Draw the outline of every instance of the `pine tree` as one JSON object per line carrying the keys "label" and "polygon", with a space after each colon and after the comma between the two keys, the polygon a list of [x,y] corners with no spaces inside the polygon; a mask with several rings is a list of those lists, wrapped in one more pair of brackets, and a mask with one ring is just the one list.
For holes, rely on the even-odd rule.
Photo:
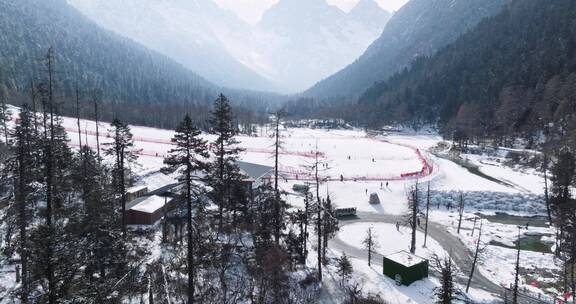
{"label": "pine tree", "polygon": [[20,256],[21,266],[21,286],[20,298],[22,303],[28,303],[30,290],[29,271],[29,243],[28,228],[32,220],[30,212],[34,198],[33,194],[35,190],[33,184],[38,173],[34,174],[35,168],[38,163],[37,146],[39,142],[39,138],[33,123],[32,117],[33,113],[30,112],[27,105],[24,105],[20,113],[20,120],[14,131],[14,145],[15,157],[8,162],[12,163],[6,167],[13,169],[13,173],[15,186],[15,202],[18,212],[19,241],[18,250]]}
{"label": "pine tree", "polygon": [[274,131],[273,135],[274,141],[274,189],[275,193],[274,210],[274,237],[276,245],[279,245],[280,241],[280,233],[283,227],[283,222],[282,220],[284,212],[285,207],[285,203],[281,200],[278,182],[279,176],[279,153],[282,146],[280,131],[281,120],[285,114],[283,111],[277,111],[273,117],[273,125]]}
{"label": "pine tree", "polygon": [[[572,294],[576,295],[576,280],[574,272],[574,261],[576,258],[576,201],[571,192],[576,173],[576,161],[573,154],[567,148],[560,149],[556,157],[557,161],[553,164],[551,172],[550,203],[554,216],[554,222],[556,226],[556,245],[557,249],[556,253],[565,264],[565,274],[570,274]],[[568,293],[568,279],[566,275],[564,282],[565,286],[564,290]]]}
{"label": "pine tree", "polygon": [[418,226],[418,217],[420,213],[419,203],[419,195],[418,184],[417,181],[413,188],[409,190],[408,197],[409,212],[406,216],[406,222],[411,230],[411,239],[410,252],[415,255],[416,249],[416,233]]}
{"label": "pine tree", "polygon": [[[198,197],[200,190],[194,185],[193,181],[199,178],[198,174],[201,174],[206,168],[205,160],[208,156],[206,141],[201,138],[201,131],[194,126],[190,117],[187,114],[184,119],[178,126],[175,134],[171,141],[177,146],[169,151],[169,156],[163,161],[167,165],[166,170],[172,172],[179,171],[181,180],[185,182],[185,194],[187,206],[187,236],[188,290],[188,303],[194,303],[195,291],[195,266],[194,253],[195,240],[201,239],[201,232],[194,229],[192,207],[193,196]],[[203,212],[201,204],[196,207],[197,213]]]}
{"label": "pine tree", "polygon": [[213,188],[212,197],[215,203],[219,205],[218,224],[218,231],[222,232],[225,214],[224,209],[234,209],[232,198],[232,193],[235,185],[240,184],[242,179],[239,169],[235,162],[238,158],[238,154],[243,150],[238,147],[239,142],[234,137],[239,133],[234,121],[234,117],[229,100],[222,94],[215,100],[210,120],[210,132],[216,135],[217,137],[213,144],[212,153],[214,157],[214,161],[210,165],[208,177],[208,184]]}
{"label": "pine tree", "polygon": [[119,199],[121,214],[121,224],[123,236],[126,236],[126,188],[128,184],[127,176],[130,171],[130,164],[134,163],[137,159],[137,155],[133,149],[134,145],[133,138],[130,128],[127,124],[115,118],[112,123],[109,132],[112,142],[105,144],[109,147],[105,150],[105,154],[114,157],[114,162],[113,177],[116,195]]}
{"label": "pine tree", "polygon": [[434,293],[436,297],[436,303],[441,304],[450,304],[457,299],[459,292],[456,288],[454,281],[454,271],[451,258],[450,256],[446,257],[442,259],[437,256],[434,257],[435,266],[440,274],[440,286],[436,288]]}
{"label": "pine tree", "polygon": [[8,123],[11,119],[11,113],[7,106],[6,101],[6,94],[1,88],[0,90],[0,123],[2,128],[2,132],[4,135],[4,140],[5,144],[9,144],[9,136]]}
{"label": "pine tree", "polygon": [[340,285],[341,285],[346,282],[351,275],[353,271],[353,268],[351,263],[347,255],[343,252],[341,257],[337,258],[336,263],[337,271],[336,271],[339,276],[340,274],[341,280]]}
{"label": "pine tree", "polygon": [[324,264],[328,264],[327,263],[326,253],[328,245],[328,241],[335,236],[339,229],[338,223],[338,219],[336,218],[335,209],[331,201],[329,195],[324,203],[323,210],[324,208],[323,219],[323,237],[322,256]]}

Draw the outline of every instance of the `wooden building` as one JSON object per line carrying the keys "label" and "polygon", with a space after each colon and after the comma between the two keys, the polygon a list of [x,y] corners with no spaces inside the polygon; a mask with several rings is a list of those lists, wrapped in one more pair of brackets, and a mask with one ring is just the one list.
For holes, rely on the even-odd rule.
{"label": "wooden building", "polygon": [[145,196],[148,192],[148,188],[149,187],[141,185],[143,186],[135,186],[127,189],[126,192],[126,198],[128,202],[132,201],[138,198]]}
{"label": "wooden building", "polygon": [[266,166],[257,164],[239,161],[236,161],[236,163],[239,168],[241,172],[245,177],[243,180],[243,182],[251,198],[254,198],[255,190],[262,185],[271,183],[273,174],[273,167]]}
{"label": "wooden building", "polygon": [[163,197],[156,195],[151,195],[138,198],[127,204],[126,209],[126,221],[128,225],[153,225],[164,216],[164,214],[175,208],[175,199],[170,197]]}

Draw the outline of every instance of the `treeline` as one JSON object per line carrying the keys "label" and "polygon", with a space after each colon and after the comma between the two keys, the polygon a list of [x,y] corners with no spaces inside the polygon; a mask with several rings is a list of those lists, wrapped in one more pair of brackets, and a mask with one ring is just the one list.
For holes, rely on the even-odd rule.
{"label": "treeline", "polygon": [[[54,46],[55,50],[56,76],[54,85],[58,88],[61,115],[75,115],[75,105],[76,89],[79,88],[82,100],[91,101],[96,98],[103,104],[101,110],[103,119],[110,122],[113,117],[121,117],[131,123],[173,128],[181,113],[190,111],[194,117],[204,117],[211,101],[222,91],[233,98],[235,105],[263,116],[270,104],[278,101],[282,98],[272,94],[219,88],[178,64],[129,40],[102,29],[67,4],[65,0],[28,0],[18,1],[0,0],[0,7],[0,80],[0,86],[5,88],[11,103],[19,105],[29,101],[32,81],[37,80],[45,71],[38,69],[38,63],[44,56],[47,49]],[[91,105],[86,105],[86,113],[90,113]]]}
{"label": "treeline", "polygon": [[[199,126],[186,114],[177,124],[173,147],[165,161],[164,173],[175,175],[180,182],[176,195],[179,203],[174,214],[165,213],[158,232],[129,229],[126,222],[127,190],[134,182],[133,170],[138,157],[130,127],[116,117],[106,132],[110,140],[94,149],[82,145],[78,151],[69,148],[67,135],[61,124],[59,94],[53,81],[55,77],[54,53],[51,49],[42,62],[46,72],[37,83],[34,104],[23,104],[13,129],[11,113],[5,103],[0,104],[0,129],[3,136],[0,165],[2,198],[0,231],[2,235],[0,245],[2,264],[15,266],[16,282],[8,297],[24,303],[123,303],[127,302],[232,303],[244,302],[261,303],[313,303],[317,301],[323,268],[329,261],[326,252],[329,239],[334,236],[338,226],[330,199],[319,194],[320,179],[316,179],[315,194],[305,192],[305,208],[289,213],[278,183],[278,153],[273,175],[254,192],[250,191],[236,162],[241,151],[235,136],[240,132],[230,101],[222,94],[207,111],[207,130],[216,136],[210,144],[202,138]],[[306,266],[311,232],[316,234],[316,272]],[[281,150],[281,113],[276,113],[273,121],[276,152]],[[308,169],[317,174],[325,165],[318,152],[317,157]],[[357,291],[352,295],[356,298],[361,295]]]}
{"label": "treeline", "polygon": [[[558,281],[562,291],[566,295],[572,295],[572,301],[576,300],[576,198],[571,190],[576,184],[576,157],[573,151],[566,148],[562,148],[549,156],[545,156],[543,166],[544,176],[546,180],[545,197],[548,213],[550,223],[555,226],[556,230],[555,243],[555,255],[561,262],[562,267],[561,276]],[[548,173],[551,173],[550,179],[551,185],[548,184]]]}
{"label": "treeline", "polygon": [[525,1],[513,1],[503,12],[480,23],[476,28],[460,37],[457,41],[431,57],[417,59],[410,68],[386,81],[375,85],[363,94],[359,101],[361,115],[374,127],[389,122],[419,125],[430,123],[442,126],[446,135],[457,133],[461,137],[472,139],[496,139],[499,144],[506,144],[515,137],[523,137],[534,143],[543,130],[566,139],[573,137],[572,131],[574,108],[570,106],[576,89],[574,83],[576,40],[574,33],[576,29],[576,2],[568,0],[539,1],[529,0]]}

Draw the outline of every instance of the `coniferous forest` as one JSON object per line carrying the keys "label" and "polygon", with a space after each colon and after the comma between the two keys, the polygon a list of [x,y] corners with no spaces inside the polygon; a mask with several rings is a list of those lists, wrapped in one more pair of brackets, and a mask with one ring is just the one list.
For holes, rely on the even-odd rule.
{"label": "coniferous forest", "polygon": [[[576,2],[572,0],[492,0],[482,3],[459,0],[400,0],[388,24],[362,57],[301,94],[282,94],[219,87],[169,58],[99,25],[65,0],[0,0],[0,303],[111,303],[290,304],[335,303],[353,304],[440,303],[574,303],[576,287]],[[349,12],[337,1],[315,0],[302,7],[331,9],[317,18],[327,23],[331,14],[374,17],[360,10],[385,5],[382,1],[360,0]],[[190,20],[177,14],[181,0],[147,1],[172,21],[189,25]],[[280,0],[275,15],[300,10],[299,1]],[[336,48],[343,41],[310,35],[320,40],[308,43]],[[189,4],[213,5],[212,0],[192,0]],[[303,58],[312,67],[323,58]],[[234,37],[234,28],[220,30]],[[274,72],[263,77],[274,81]]]}

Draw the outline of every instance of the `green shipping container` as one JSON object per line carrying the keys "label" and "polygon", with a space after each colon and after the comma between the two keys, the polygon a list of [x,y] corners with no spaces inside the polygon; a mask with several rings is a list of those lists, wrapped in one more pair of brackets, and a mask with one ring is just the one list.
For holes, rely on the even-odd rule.
{"label": "green shipping container", "polygon": [[428,260],[405,251],[401,251],[396,253],[383,257],[383,274],[395,280],[398,285],[404,285],[408,286],[414,282],[428,277],[428,266],[429,268]]}

